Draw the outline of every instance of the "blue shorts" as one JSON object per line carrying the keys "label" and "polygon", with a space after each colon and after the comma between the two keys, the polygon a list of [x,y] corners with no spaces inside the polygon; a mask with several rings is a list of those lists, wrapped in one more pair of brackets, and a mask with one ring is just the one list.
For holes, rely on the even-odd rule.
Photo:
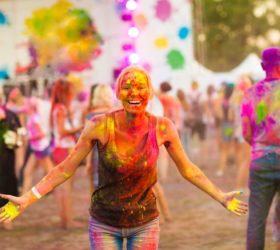
{"label": "blue shorts", "polygon": [[49,144],[45,149],[41,150],[37,150],[31,149],[32,153],[34,153],[34,154],[37,159],[41,159],[46,157],[50,155],[51,155],[52,152],[51,147]]}

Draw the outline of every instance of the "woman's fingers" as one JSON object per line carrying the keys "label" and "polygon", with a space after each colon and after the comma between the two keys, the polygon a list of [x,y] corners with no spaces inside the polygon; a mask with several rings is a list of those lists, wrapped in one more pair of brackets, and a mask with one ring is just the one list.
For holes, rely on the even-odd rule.
{"label": "woman's fingers", "polygon": [[9,214],[8,214],[4,212],[2,214],[1,212],[0,219],[0,223],[3,222],[8,221],[6,220],[10,218]]}
{"label": "woman's fingers", "polygon": [[12,196],[10,195],[0,194],[0,197],[4,199],[10,200]]}
{"label": "woman's fingers", "polygon": [[232,212],[239,215],[246,214],[248,210],[248,205],[246,203],[235,198],[234,198],[230,200],[227,205],[227,209]]}
{"label": "woman's fingers", "polygon": [[13,203],[14,202],[9,201],[6,205],[1,208],[0,213],[0,222],[6,221],[10,221],[12,220],[20,214],[20,206]]}

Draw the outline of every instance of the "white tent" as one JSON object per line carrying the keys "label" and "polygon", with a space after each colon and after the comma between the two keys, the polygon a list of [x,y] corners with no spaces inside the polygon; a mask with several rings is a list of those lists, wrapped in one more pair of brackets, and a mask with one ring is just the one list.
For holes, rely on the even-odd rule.
{"label": "white tent", "polygon": [[231,74],[235,76],[235,78],[238,77],[243,74],[247,74],[251,75],[253,79],[260,79],[264,77],[264,72],[261,66],[261,61],[259,57],[257,55],[252,53],[253,54],[250,54],[241,62],[239,66],[238,66],[230,72]]}
{"label": "white tent", "polygon": [[247,56],[237,67],[230,71],[226,72],[215,72],[208,69],[196,61],[193,62],[192,69],[192,79],[200,83],[201,89],[205,89],[209,84],[214,84],[212,85],[219,86],[223,81],[230,82],[236,82],[241,75],[247,74],[251,76],[255,80],[264,78],[264,72],[261,67],[261,60],[257,55],[252,53]]}

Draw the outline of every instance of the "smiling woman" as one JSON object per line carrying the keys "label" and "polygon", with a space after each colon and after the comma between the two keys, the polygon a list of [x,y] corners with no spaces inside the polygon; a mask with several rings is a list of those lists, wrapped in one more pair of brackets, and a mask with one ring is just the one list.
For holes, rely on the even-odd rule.
{"label": "smiling woman", "polygon": [[98,186],[92,195],[90,210],[89,229],[89,234],[91,249],[101,250],[114,249],[118,250],[123,249],[123,240],[127,238],[127,250],[134,250],[142,249],[153,250],[158,249],[159,231],[159,223],[157,206],[153,188],[157,181],[157,162],[160,145],[164,145],[183,177],[209,195],[234,214],[241,215],[247,213],[247,205],[234,197],[242,192],[236,191],[224,193],[209,180],[198,167],[191,162],[185,153],[174,125],[168,118],[154,116],[146,111],[146,107],[153,94],[150,78],[147,72],[139,67],[132,66],[123,70],[117,81],[117,98],[121,101],[123,108],[97,116],[87,123],[74,149],[66,159],[59,164],[34,187],[30,191],[19,197],[1,195],[1,197],[10,200],[9,206],[4,206],[0,211],[0,221],[5,221],[13,219],[27,207],[65,181],[73,175],[78,165],[91,150],[93,146],[97,145],[99,156],[98,176],[99,176]]}

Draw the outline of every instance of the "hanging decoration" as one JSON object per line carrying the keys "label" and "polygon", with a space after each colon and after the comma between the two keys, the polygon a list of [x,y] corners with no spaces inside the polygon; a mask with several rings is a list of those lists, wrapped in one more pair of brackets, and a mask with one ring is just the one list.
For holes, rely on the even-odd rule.
{"label": "hanging decoration", "polygon": [[0,26],[8,25],[9,23],[7,16],[0,10]]}
{"label": "hanging decoration", "polygon": [[122,49],[124,54],[122,58],[120,59],[117,67],[113,71],[113,76],[115,80],[120,73],[122,69],[130,65],[139,64],[141,60],[140,56],[137,52],[136,47],[136,40],[140,34],[141,28],[146,25],[145,20],[142,16],[135,18],[135,12],[138,6],[138,2],[134,0],[116,0],[116,8],[121,20],[127,24],[127,33],[124,37],[125,41],[122,45]]}
{"label": "hanging decoration", "polygon": [[40,66],[51,66],[53,70],[64,73],[67,73],[71,71],[80,71],[91,68],[91,61],[100,54],[100,46],[102,43],[102,39],[95,27],[93,21],[86,10],[76,8],[73,4],[66,0],[60,0],[49,8],[43,8],[35,10],[30,18],[26,19],[26,32],[30,40],[30,54],[33,60]]}
{"label": "hanging decoration", "polygon": [[180,27],[180,28],[178,32],[178,35],[181,40],[183,40],[187,38],[189,34],[189,32],[190,32],[188,27],[184,26]]}
{"label": "hanging decoration", "polygon": [[172,69],[180,69],[184,67],[185,61],[184,57],[180,51],[175,49],[174,49],[170,51],[169,51],[167,55],[167,61],[169,65],[170,65]]}
{"label": "hanging decoration", "polygon": [[154,42],[155,46],[155,47],[160,48],[167,48],[169,44],[169,42],[167,38],[165,37],[157,37]]}
{"label": "hanging decoration", "polygon": [[172,12],[172,8],[171,3],[167,0],[158,0],[157,5],[156,3],[155,9],[156,17],[163,22],[167,21],[170,17]]}
{"label": "hanging decoration", "polygon": [[146,28],[145,27],[148,25],[148,21],[145,15],[143,14],[138,14],[134,16],[134,22],[137,27],[142,30]]}

